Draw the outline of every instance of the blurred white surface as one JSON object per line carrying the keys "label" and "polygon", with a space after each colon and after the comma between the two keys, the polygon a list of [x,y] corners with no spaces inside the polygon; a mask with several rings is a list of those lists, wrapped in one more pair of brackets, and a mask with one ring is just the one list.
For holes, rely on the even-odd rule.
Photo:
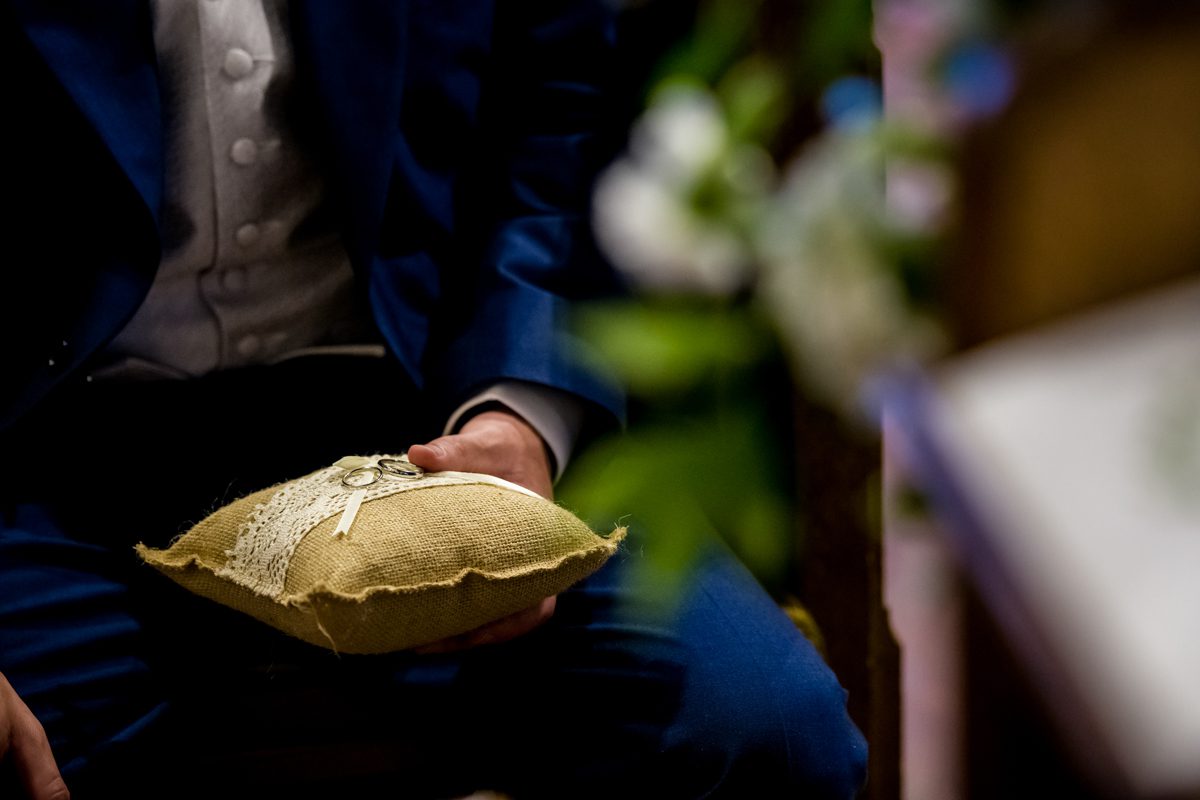
{"label": "blurred white surface", "polygon": [[996,550],[997,560],[1052,645],[1053,655],[1084,701],[1120,768],[1141,795],[1200,789],[1200,279],[1055,326],[988,346],[954,360],[936,376],[935,406],[930,413],[931,432]]}

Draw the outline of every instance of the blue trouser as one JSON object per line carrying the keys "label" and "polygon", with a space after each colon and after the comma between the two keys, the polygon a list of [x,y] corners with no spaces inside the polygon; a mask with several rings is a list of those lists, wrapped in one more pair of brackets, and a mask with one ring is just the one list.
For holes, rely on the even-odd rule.
{"label": "blue trouser", "polygon": [[444,796],[477,788],[499,788],[519,798],[648,797],[852,797],[864,777],[866,746],[845,712],[845,694],[816,653],[739,564],[716,542],[703,549],[670,608],[630,575],[652,540],[631,541],[602,571],[562,595],[551,623],[513,642],[452,655],[337,656],[282,635],[246,617],[191,595],[137,562],[131,546],[139,540],[159,546],[224,500],[357,451],[400,450],[425,434],[415,407],[403,419],[339,412],[335,387],[350,379],[370,397],[404,397],[379,370],[309,365],[182,384],[84,388],[69,393],[5,442],[5,485],[0,524],[0,669],[44,724],[73,797],[340,796],[386,791],[393,796]]}

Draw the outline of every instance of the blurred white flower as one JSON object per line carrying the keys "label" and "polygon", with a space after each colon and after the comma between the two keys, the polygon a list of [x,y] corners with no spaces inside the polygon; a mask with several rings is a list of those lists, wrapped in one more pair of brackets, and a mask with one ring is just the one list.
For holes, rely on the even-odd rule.
{"label": "blurred white flower", "polygon": [[878,246],[879,235],[887,224],[887,208],[884,197],[882,152],[878,140],[866,133],[839,134],[830,132],[812,144],[794,164],[777,199],[759,230],[758,243],[761,271],[758,296],[779,329],[798,375],[817,397],[852,417],[859,408],[863,388],[873,374],[896,362],[929,357],[942,345],[941,330],[932,320],[915,312],[894,269]]}
{"label": "blurred white flower", "polygon": [[[632,130],[629,154],[615,162],[598,182],[594,200],[594,228],[601,247],[618,268],[639,285],[656,290],[693,291],[712,294],[730,293],[745,284],[750,273],[751,258],[734,211],[741,195],[764,192],[769,184],[772,166],[769,157],[756,148],[731,143],[725,120],[716,99],[707,91],[691,87],[673,87],[661,93]],[[699,199],[706,187],[711,187],[719,204],[717,209],[701,208]]]}
{"label": "blurred white flower", "polygon": [[744,282],[748,261],[745,247],[732,231],[714,225],[697,215],[677,192],[653,173],[641,169],[629,160],[622,160],[612,166],[597,186],[595,201],[595,226],[598,239],[609,258],[638,285],[654,290],[694,290],[716,294],[730,292]]}
{"label": "blurred white flower", "polygon": [[783,340],[797,374],[816,398],[855,419],[869,378],[898,361],[921,360],[937,353],[943,338],[937,323],[915,311],[884,242],[887,235],[918,236],[939,223],[953,190],[945,171],[916,159],[909,161],[889,199],[885,194],[885,139],[877,122],[828,129],[794,160],[781,187],[776,188],[775,164],[763,149],[733,141],[717,99],[705,89],[676,87],[660,94],[632,131],[629,153],[612,165],[597,185],[594,208],[596,237],[609,257],[635,283],[650,290],[729,294],[753,282],[756,301],[769,313]]}
{"label": "blurred white flower", "polygon": [[717,100],[708,91],[692,86],[675,86],[662,90],[637,122],[631,133],[630,144],[631,156],[643,167],[676,186],[687,186],[717,162],[729,144],[728,129]]}

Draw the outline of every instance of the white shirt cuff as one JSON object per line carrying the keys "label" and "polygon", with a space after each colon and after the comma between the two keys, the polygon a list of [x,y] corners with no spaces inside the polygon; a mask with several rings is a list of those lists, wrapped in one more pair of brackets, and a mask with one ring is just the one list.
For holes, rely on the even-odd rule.
{"label": "white shirt cuff", "polygon": [[584,411],[580,400],[568,392],[540,384],[517,380],[503,380],[494,384],[465,402],[454,411],[445,425],[444,436],[455,432],[468,412],[484,403],[497,402],[522,418],[539,434],[553,456],[555,481],[559,478],[568,462],[582,425]]}

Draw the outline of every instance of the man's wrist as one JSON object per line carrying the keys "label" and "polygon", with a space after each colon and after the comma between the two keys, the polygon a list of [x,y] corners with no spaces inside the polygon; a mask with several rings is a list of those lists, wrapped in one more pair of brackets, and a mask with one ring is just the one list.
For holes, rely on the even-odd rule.
{"label": "man's wrist", "polygon": [[525,381],[505,380],[492,385],[458,407],[448,420],[444,433],[449,434],[459,431],[467,421],[485,410],[500,408],[520,418],[534,430],[541,439],[550,461],[552,476],[557,480],[568,462],[583,422],[583,406],[581,401],[569,393],[552,387]]}

